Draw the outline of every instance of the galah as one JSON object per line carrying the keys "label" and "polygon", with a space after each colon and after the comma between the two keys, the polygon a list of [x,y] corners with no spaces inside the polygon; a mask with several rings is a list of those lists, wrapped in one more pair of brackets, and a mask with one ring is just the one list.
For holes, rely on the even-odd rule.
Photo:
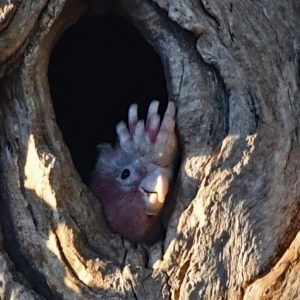
{"label": "galah", "polygon": [[159,101],[152,101],[149,107],[146,122],[138,119],[137,104],[130,105],[128,116],[128,127],[124,121],[117,124],[116,129],[118,141],[115,147],[109,144],[102,144],[98,146],[100,153],[93,173],[90,187],[95,196],[99,199],[105,217],[112,229],[127,239],[135,243],[145,242],[152,243],[158,239],[161,233],[161,213],[168,194],[174,174],[174,163],[177,153],[177,143],[175,129],[175,107],[174,102],[168,102],[168,106],[161,122],[158,112]]}

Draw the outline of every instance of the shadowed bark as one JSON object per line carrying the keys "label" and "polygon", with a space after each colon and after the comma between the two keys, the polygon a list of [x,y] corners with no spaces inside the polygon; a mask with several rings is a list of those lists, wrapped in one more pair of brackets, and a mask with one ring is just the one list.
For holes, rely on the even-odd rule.
{"label": "shadowed bark", "polygon": [[[161,0],[82,1],[78,0],[10,1],[0,0],[0,262],[0,299],[246,299],[298,299],[300,292],[299,234],[300,220],[299,199],[300,183],[298,176],[300,168],[299,121],[299,23],[300,5],[298,1],[260,1],[256,3],[245,1],[175,1]],[[174,210],[170,216],[165,240],[148,247],[129,245],[123,239],[108,228],[102,216],[100,205],[76,172],[69,153],[56,122],[49,89],[47,74],[49,58],[55,44],[65,29],[86,14],[94,15],[111,12],[118,13],[130,20],[160,55],[166,76],[169,99],[175,101],[177,108],[177,125],[182,152],[181,164],[173,193]]]}

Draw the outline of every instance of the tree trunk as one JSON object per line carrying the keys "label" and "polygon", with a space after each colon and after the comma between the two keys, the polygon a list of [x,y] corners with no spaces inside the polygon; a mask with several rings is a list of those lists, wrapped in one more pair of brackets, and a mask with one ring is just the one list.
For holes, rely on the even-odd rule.
{"label": "tree trunk", "polygon": [[[272,299],[300,299],[300,215],[299,204],[300,182],[298,175],[300,170],[299,117],[300,36],[299,31],[300,1],[281,1],[213,1],[123,0],[119,1],[42,0],[0,0],[0,219],[0,299]],[[126,245],[120,236],[112,232],[103,220],[100,204],[82,182],[74,167],[55,120],[47,78],[48,63],[52,48],[64,30],[86,13],[101,14],[107,12],[118,12],[128,17],[160,55],[166,76],[169,99],[175,101],[177,108],[177,125],[182,152],[181,163],[172,200],[175,206],[169,222],[165,240],[155,244],[145,251],[143,246]]]}

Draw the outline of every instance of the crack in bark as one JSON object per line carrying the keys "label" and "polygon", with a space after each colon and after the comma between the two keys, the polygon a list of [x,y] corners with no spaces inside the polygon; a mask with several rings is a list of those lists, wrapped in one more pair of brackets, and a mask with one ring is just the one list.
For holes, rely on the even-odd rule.
{"label": "crack in bark", "polygon": [[195,238],[195,234],[197,226],[195,226],[192,231],[191,234],[191,238],[187,240],[186,247],[186,251],[188,251],[188,255],[189,254],[187,259],[181,267],[180,265],[179,272],[179,273],[176,278],[178,281],[179,282],[178,287],[177,289],[174,289],[174,299],[176,300],[180,299],[180,293],[183,282],[187,271],[190,265],[191,259],[191,258],[193,255],[193,247]]}
{"label": "crack in bark", "polygon": [[[298,84],[299,86],[300,78],[300,51],[295,49],[294,59],[297,71],[297,76],[298,74],[297,78]],[[295,43],[294,40],[293,42]]]}
{"label": "crack in bark", "polygon": [[180,293],[182,285],[186,272],[188,269],[189,268],[191,259],[189,258],[180,268],[180,270],[177,278],[179,282],[179,286],[174,292],[174,299],[177,300],[180,298]]}
{"label": "crack in bark", "polygon": [[228,24],[228,31],[232,42],[236,41],[235,40],[235,36],[234,33],[230,30],[230,26],[228,22],[227,26]]}
{"label": "crack in bark", "polygon": [[287,94],[289,103],[291,107],[292,116],[295,121],[296,125],[295,132],[295,134],[298,141],[298,137],[297,128],[299,128],[299,121],[297,117],[296,116],[295,110],[290,96],[290,90],[288,84],[287,84],[283,75],[282,69],[281,68],[279,64],[278,67],[279,68],[282,79],[287,89]]}
{"label": "crack in bark", "polygon": [[[57,293],[51,289],[47,283],[45,276],[32,266],[32,263],[29,262],[27,258],[23,255],[19,241],[18,242],[16,231],[12,220],[11,209],[8,205],[8,201],[4,201],[1,198],[0,204],[0,208],[1,218],[0,218],[4,241],[3,248],[12,262],[16,270],[22,274],[25,280],[22,280],[22,284],[28,288],[31,289],[39,295],[43,297],[48,300],[62,300],[62,297]],[[1,191],[1,195],[5,194],[5,191]],[[16,273],[13,274],[18,277]]]}
{"label": "crack in bark", "polygon": [[126,260],[128,253],[127,247],[125,247],[124,243],[124,239],[122,236],[122,243],[123,247],[125,250],[124,256],[122,260],[122,266],[121,264],[122,269],[122,273],[126,265]]}
{"label": "crack in bark", "polygon": [[[89,290],[92,294],[97,294],[84,282],[80,279],[76,272],[73,268],[71,264],[69,262],[64,252],[63,248],[61,244],[58,236],[56,232],[54,231],[52,232],[54,233],[56,240],[56,244],[59,251],[62,259],[64,263],[71,273],[73,277]],[[82,261],[80,258],[79,260],[82,262]],[[78,258],[78,255],[75,256]],[[67,277],[67,274],[66,275]]]}
{"label": "crack in bark", "polygon": [[263,277],[270,272],[288,249],[292,243],[298,233],[300,229],[300,210],[298,207],[298,209],[293,217],[291,218],[290,223],[282,237],[282,241],[278,248],[277,252],[274,256],[270,257],[264,268],[260,271],[256,279]]}
{"label": "crack in bark", "polygon": [[[287,89],[288,93],[288,100],[292,110],[293,116],[294,119],[297,125],[298,128],[299,126],[299,121],[297,117],[295,117],[295,112],[294,107],[291,100],[290,94],[290,90],[287,86],[288,91]],[[297,138],[298,140],[298,137],[297,130],[295,131]]]}
{"label": "crack in bark", "polygon": [[[262,2],[260,1],[259,1],[262,7],[262,11],[263,15],[267,21],[267,22],[269,25],[269,26],[274,33],[276,42],[280,49],[281,50],[283,50],[279,42],[277,32],[273,27],[270,21],[266,15],[264,10],[265,8]],[[281,57],[279,52],[280,59],[281,61]]]}
{"label": "crack in bark", "polygon": [[133,294],[135,300],[138,300],[138,297],[136,293],[131,279],[129,279],[129,281]]}
{"label": "crack in bark", "polygon": [[34,226],[36,231],[38,232],[38,222],[35,217],[33,211],[32,207],[30,203],[27,203],[27,208],[32,218]]}
{"label": "crack in bark", "polygon": [[220,23],[217,17],[217,16],[214,15],[207,10],[203,2],[203,0],[200,0],[200,4],[205,14],[211,18],[213,20],[214,20],[217,25],[217,27],[220,27]]}
{"label": "crack in bark", "polygon": [[260,116],[261,112],[260,114],[260,107],[258,103],[259,112],[258,110],[257,112],[256,102],[254,97],[251,92],[250,94],[249,92],[250,100],[251,98],[251,103],[250,110],[254,116],[255,121],[255,125],[257,129],[258,128],[259,120],[261,119]]}
{"label": "crack in bark", "polygon": [[289,162],[291,153],[293,149],[294,144],[294,140],[292,137],[291,141],[291,145],[287,158],[286,163],[284,167],[284,169],[285,171]]}
{"label": "crack in bark", "polygon": [[180,94],[183,81],[185,68],[184,67],[184,60],[183,58],[182,65],[182,71],[179,85],[178,92],[176,96],[176,100],[177,102]]}

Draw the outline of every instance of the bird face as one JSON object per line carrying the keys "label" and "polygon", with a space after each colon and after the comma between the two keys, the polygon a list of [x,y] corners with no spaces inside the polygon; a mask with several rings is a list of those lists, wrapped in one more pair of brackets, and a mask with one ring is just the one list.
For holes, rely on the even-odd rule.
{"label": "bird face", "polygon": [[114,148],[109,144],[100,145],[100,155],[93,176],[91,188],[96,197],[100,200],[105,217],[112,228],[128,239],[134,242],[150,241],[160,234],[160,215],[169,190],[169,186],[173,176],[173,164],[177,147],[174,129],[174,122],[175,108],[171,101],[162,122],[157,121],[157,111],[158,105],[156,101],[151,103],[148,114],[146,125],[137,119],[136,106],[131,106],[129,113],[129,128],[123,123],[117,124],[117,131],[119,138],[119,144]]}

